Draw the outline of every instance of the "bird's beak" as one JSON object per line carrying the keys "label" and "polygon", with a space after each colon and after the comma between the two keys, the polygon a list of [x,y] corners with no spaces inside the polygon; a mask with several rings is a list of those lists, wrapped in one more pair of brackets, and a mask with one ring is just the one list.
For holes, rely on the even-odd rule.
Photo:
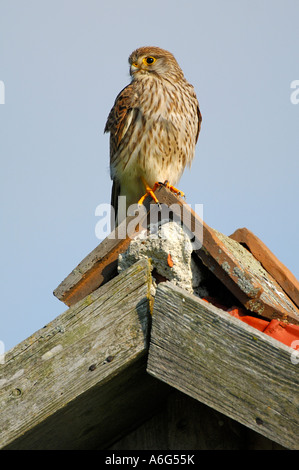
{"label": "bird's beak", "polygon": [[139,70],[139,68],[137,64],[138,63],[132,63],[130,69],[130,74],[132,75]]}

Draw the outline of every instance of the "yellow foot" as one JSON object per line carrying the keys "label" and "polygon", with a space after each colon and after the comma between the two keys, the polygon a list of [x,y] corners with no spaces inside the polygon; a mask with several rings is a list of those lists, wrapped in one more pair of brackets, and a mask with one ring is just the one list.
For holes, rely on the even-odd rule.
{"label": "yellow foot", "polygon": [[156,182],[153,187],[152,189],[148,184],[144,179],[145,178],[141,178],[145,187],[146,191],[144,195],[139,199],[138,204],[141,205],[148,196],[151,196],[155,203],[159,204],[159,202],[157,198],[154,193],[158,187],[162,185],[163,186],[167,187],[170,191],[178,195],[178,196],[185,197],[185,193],[179,190],[173,186],[168,183],[167,179],[164,183],[160,182]]}
{"label": "yellow foot", "polygon": [[185,193],[179,190],[173,186],[169,184],[169,183],[167,180],[162,184],[166,187],[176,194],[182,197],[185,197]]}
{"label": "yellow foot", "polygon": [[143,204],[143,203],[147,196],[151,196],[154,201],[159,204],[159,202],[157,198],[154,193],[154,192],[160,184],[161,183],[155,183],[152,189],[149,186],[143,178],[142,179],[142,180],[145,186],[146,192],[139,200],[138,203],[139,205]]}

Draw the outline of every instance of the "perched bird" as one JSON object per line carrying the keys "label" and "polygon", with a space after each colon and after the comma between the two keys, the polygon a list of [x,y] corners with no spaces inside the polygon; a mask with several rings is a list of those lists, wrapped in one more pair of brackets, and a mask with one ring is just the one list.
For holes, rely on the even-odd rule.
{"label": "perched bird", "polygon": [[191,166],[200,129],[202,119],[197,98],[193,86],[189,84],[175,58],[170,52],[157,47],[142,47],[133,51],[129,58],[131,81],[118,95],[108,117],[105,128],[105,132],[110,132],[110,173],[113,183],[111,199],[111,204],[115,211],[115,217],[118,224],[122,221],[117,219],[118,207],[118,196],[126,196],[126,206],[139,202],[145,192],[150,194],[150,189],[158,182],[168,182],[172,185],[177,185],[186,165]]}

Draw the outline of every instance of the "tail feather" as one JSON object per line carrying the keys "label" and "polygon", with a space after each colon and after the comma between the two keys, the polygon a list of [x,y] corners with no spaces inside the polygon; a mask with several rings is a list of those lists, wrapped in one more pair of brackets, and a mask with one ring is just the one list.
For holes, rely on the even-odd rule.
{"label": "tail feather", "polygon": [[119,183],[115,180],[113,180],[113,182],[111,194],[111,205],[114,210],[111,211],[111,216],[110,220],[111,224],[111,231],[113,231],[117,225],[118,211],[118,197],[120,193],[120,187]]}

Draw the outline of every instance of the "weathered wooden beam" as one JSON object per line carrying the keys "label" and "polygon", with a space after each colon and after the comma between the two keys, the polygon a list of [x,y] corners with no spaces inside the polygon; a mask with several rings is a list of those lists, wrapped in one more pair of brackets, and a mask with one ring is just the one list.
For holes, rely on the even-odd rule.
{"label": "weathered wooden beam", "polygon": [[274,278],[268,273],[254,256],[239,243],[231,238],[224,235],[207,225],[182,198],[178,198],[166,188],[162,187],[155,192],[161,203],[160,194],[163,193],[163,203],[173,207],[177,217],[190,221],[190,230],[196,235],[198,231],[194,228],[202,225],[202,233],[198,233],[202,236],[202,240],[198,239],[196,245],[202,243],[201,247],[194,250],[194,255],[200,259],[203,263],[229,290],[243,305],[246,309],[270,319],[277,318],[295,324],[299,324],[299,310]]}
{"label": "weathered wooden beam", "polygon": [[0,447],[7,449],[100,449],[110,444],[134,425],[152,414],[156,405],[163,397],[165,386],[145,373],[149,333],[151,300],[150,293],[151,273],[148,261],[142,260],[70,308],[45,327],[6,353],[4,364],[0,366]]}
{"label": "weathered wooden beam", "polygon": [[126,228],[127,226],[134,217],[129,217],[89,254],[82,260],[79,264],[59,285],[54,291],[55,296],[69,306],[73,305],[77,302],[114,277],[117,273],[117,262],[119,253],[126,250],[131,240]]}
{"label": "weathered wooden beam", "polygon": [[[84,258],[58,286],[53,293],[57,298],[69,306],[73,305],[77,302],[114,277],[117,273],[117,263],[119,254],[124,252],[128,247],[132,239],[136,235],[139,228],[146,229],[150,219],[149,215],[150,209],[154,206],[152,198],[150,196],[145,199],[144,203],[145,212],[144,216],[138,217],[138,222],[136,222],[136,231],[134,232],[134,224],[135,216],[129,216],[117,227],[90,253]],[[183,205],[183,199],[175,195],[164,186],[160,186],[156,191],[156,195],[160,203],[166,206],[173,204]],[[131,229],[127,228],[131,225]]]}
{"label": "weathered wooden beam", "polygon": [[[299,310],[276,281],[248,251],[239,243],[209,227],[192,209],[182,198],[178,197],[163,186],[159,186],[155,193],[161,205],[172,207],[176,218],[187,221],[188,229],[194,233],[195,246],[194,255],[212,272],[247,309],[270,319],[277,318],[299,325]],[[115,275],[118,255],[126,250],[131,240],[131,236],[127,234],[126,226],[133,221],[134,216],[126,219],[122,226],[110,235],[77,266],[72,272],[58,287],[53,293],[69,306],[81,299]],[[145,200],[147,216],[140,221],[140,225],[146,228],[152,201],[150,197]],[[122,234],[126,233],[125,239]],[[118,236],[119,231],[122,236]]]}
{"label": "weathered wooden beam", "polygon": [[69,306],[74,304],[117,275],[117,263],[119,254],[126,250],[140,227],[146,228],[147,224],[147,215],[153,202],[152,197],[147,197],[144,203],[144,215],[142,212],[135,225],[136,216],[129,216],[118,226],[90,253],[86,256],[58,286],[53,293],[57,298]]}
{"label": "weathered wooden beam", "polygon": [[160,283],[156,292],[147,371],[157,378],[278,443],[290,449],[299,449],[299,387],[298,366],[290,360],[294,350],[236,319],[224,311],[213,306],[169,283]]}
{"label": "weathered wooden beam", "polygon": [[208,235],[206,232],[206,242],[202,249],[196,252],[204,264],[208,266],[218,278],[237,298],[244,306],[245,308],[266,318],[270,319],[279,319],[295,324],[299,324],[299,310],[272,276],[266,271],[255,257],[238,242],[222,234],[215,230],[210,229]]}
{"label": "weathered wooden beam", "polygon": [[268,273],[275,279],[298,308],[299,306],[299,282],[289,270],[271,251],[256,235],[246,228],[239,228],[229,237],[246,247],[261,264]]}

